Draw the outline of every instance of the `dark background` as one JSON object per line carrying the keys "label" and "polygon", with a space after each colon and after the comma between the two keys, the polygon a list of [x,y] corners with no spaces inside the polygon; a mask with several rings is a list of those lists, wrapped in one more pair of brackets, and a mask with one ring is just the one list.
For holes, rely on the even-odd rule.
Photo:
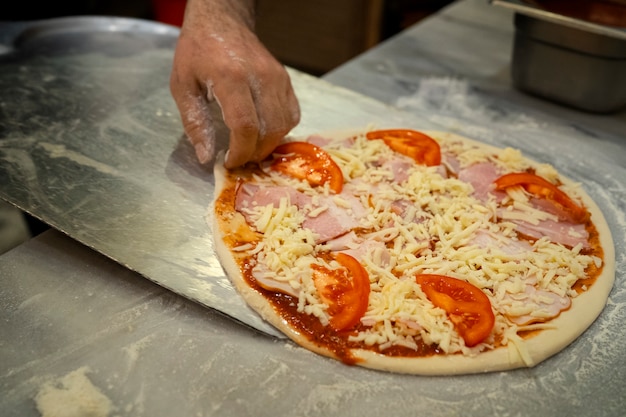
{"label": "dark background", "polygon": [[[260,38],[281,62],[294,68],[316,75],[321,75],[357,55],[450,4],[452,0],[257,0],[257,32]],[[66,16],[89,15],[121,16],[154,20],[175,25],[180,25],[186,0],[54,0],[14,1],[0,13],[0,21],[34,20]]]}

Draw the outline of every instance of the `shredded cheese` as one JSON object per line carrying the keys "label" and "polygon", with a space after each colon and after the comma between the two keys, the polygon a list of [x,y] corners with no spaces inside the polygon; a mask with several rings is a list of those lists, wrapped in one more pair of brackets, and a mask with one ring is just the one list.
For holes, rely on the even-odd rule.
{"label": "shredded cheese", "polygon": [[[529,316],[548,319],[555,314],[551,306],[563,297],[576,297],[573,284],[583,276],[588,265],[601,265],[601,258],[581,254],[581,244],[571,249],[543,237],[532,244],[517,238],[515,221],[521,220],[535,225],[547,219],[557,220],[556,216],[534,207],[529,201],[529,196],[520,188],[509,188],[502,208],[493,198],[483,202],[473,196],[473,187],[438,168],[412,164],[403,182],[394,181],[393,163],[399,157],[381,141],[368,139],[359,134],[349,147],[345,141],[330,144],[326,149],[343,171],[345,183],[344,189],[365,207],[365,214],[358,218],[361,240],[382,242],[382,245],[362,251],[360,260],[369,274],[371,285],[368,309],[361,321],[365,328],[349,339],[383,350],[392,346],[401,346],[416,350],[418,341],[437,345],[443,352],[471,354],[494,347],[496,342],[508,345],[511,354],[530,366],[531,360],[518,333],[531,327],[518,326],[510,318]],[[264,176],[256,176],[252,181],[262,186],[290,186],[312,197],[310,205],[300,208],[284,197],[278,206],[252,207],[246,209],[255,230],[263,234],[262,241],[253,248],[246,244],[235,249],[256,256],[255,270],[277,281],[288,283],[298,293],[298,311],[318,317],[323,324],[328,324],[327,306],[318,297],[311,275],[310,265],[324,263],[317,255],[329,246],[315,244],[316,233],[301,226],[306,218],[315,218],[329,209],[319,202],[329,196],[336,206],[352,215],[353,202],[344,195],[333,195],[327,187],[316,188],[267,169]],[[488,296],[497,317],[495,329],[487,341],[469,349],[444,311],[430,302],[414,279],[417,273],[443,274],[463,279],[482,289]],[[531,168],[529,161],[518,151],[508,148],[498,153],[486,153],[483,149],[445,138],[436,138],[448,160],[456,158],[461,169],[480,162],[492,162],[502,174]],[[550,181],[558,181],[556,170],[545,163],[531,167]],[[350,250],[359,251],[357,245],[352,244]],[[541,289],[530,293],[529,287]]]}

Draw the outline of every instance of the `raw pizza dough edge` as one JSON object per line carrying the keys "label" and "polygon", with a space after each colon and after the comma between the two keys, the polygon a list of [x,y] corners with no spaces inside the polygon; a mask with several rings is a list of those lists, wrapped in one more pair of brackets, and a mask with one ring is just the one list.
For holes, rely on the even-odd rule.
{"label": "raw pizza dough edge", "polygon": [[[603,311],[613,286],[615,275],[615,256],[613,240],[608,224],[596,202],[583,189],[579,193],[591,216],[592,220],[598,232],[604,255],[602,271],[591,288],[573,299],[570,309],[561,313],[558,317],[548,322],[551,328],[543,330],[538,334],[523,340],[525,352],[531,360],[524,360],[521,353],[511,344],[471,356],[459,354],[422,357],[391,357],[365,349],[351,349],[351,355],[356,361],[355,365],[376,370],[419,375],[458,375],[510,370],[518,368],[534,366],[563,350],[586,331]],[[249,286],[233,257],[231,251],[223,242],[225,232],[217,216],[212,212],[215,249],[224,270],[245,302],[265,320],[283,333],[295,343],[312,352],[335,359],[341,359],[331,350],[313,342],[290,326],[274,309],[270,302],[260,293]],[[455,133],[429,130],[421,130],[434,137],[458,140],[492,151],[499,152],[503,149]],[[216,159],[214,167],[215,181],[215,200],[228,183],[226,171],[222,164],[224,155],[222,152]],[[361,129],[346,129],[315,133],[333,139],[361,133],[373,129],[369,126]],[[575,184],[572,180],[559,173],[559,177],[564,184]],[[524,155],[533,164],[538,163]],[[296,140],[289,136],[287,140]]]}
{"label": "raw pizza dough edge", "polygon": [[[248,306],[254,310],[264,320],[276,328],[297,344],[318,354],[338,359],[336,355],[323,347],[311,342],[288,324],[274,309],[272,305],[263,295],[248,284],[229,248],[223,243],[226,232],[217,215],[211,212],[214,238],[214,247],[218,258],[227,276],[231,281]],[[220,153],[216,158],[214,171],[215,183],[215,199],[219,198],[221,192],[229,183],[227,177],[226,170],[223,165],[224,159],[224,153]]]}

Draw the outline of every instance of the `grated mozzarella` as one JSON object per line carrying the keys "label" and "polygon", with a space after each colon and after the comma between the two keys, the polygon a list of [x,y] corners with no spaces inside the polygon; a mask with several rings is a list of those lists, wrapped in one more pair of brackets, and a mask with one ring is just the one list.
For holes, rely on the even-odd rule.
{"label": "grated mozzarella", "polygon": [[[483,202],[472,196],[473,187],[447,174],[439,167],[411,166],[403,183],[394,182],[388,163],[396,156],[381,140],[369,140],[359,134],[348,147],[345,140],[333,142],[325,148],[343,171],[346,190],[358,199],[366,210],[365,215],[359,218],[359,236],[365,241],[376,241],[384,244],[364,251],[360,261],[369,273],[371,288],[368,308],[361,320],[364,328],[349,339],[382,350],[396,345],[416,350],[418,341],[436,345],[444,352],[470,354],[494,347],[496,342],[508,345],[510,350],[527,362],[530,358],[518,333],[532,327],[514,324],[509,318],[527,316],[551,318],[547,306],[554,302],[553,294],[560,297],[576,297],[573,286],[590,265],[601,266],[601,258],[581,254],[582,245],[570,249],[544,238],[522,247],[515,232],[515,219],[535,224],[547,219],[556,220],[556,216],[537,209],[530,204],[528,195],[521,188],[509,188],[505,198],[506,208],[501,209],[493,199]],[[322,324],[328,324],[327,306],[320,300],[311,276],[310,265],[316,263],[331,267],[317,255],[328,250],[328,245],[315,245],[315,233],[301,226],[306,216],[317,217],[329,207],[318,205],[320,197],[329,197],[339,207],[349,209],[352,203],[343,196],[333,195],[327,187],[313,188],[304,181],[298,181],[268,170],[252,179],[259,185],[288,185],[312,197],[312,204],[301,211],[284,197],[278,206],[254,207],[247,209],[255,230],[263,234],[262,241],[253,248],[244,245],[235,249],[255,255],[257,262],[254,268],[275,280],[288,283],[298,293],[298,311],[318,317]],[[443,274],[465,280],[482,289],[489,298],[496,316],[496,325],[492,334],[485,342],[471,349],[466,347],[445,312],[430,302],[413,278],[418,273]],[[454,156],[462,167],[485,161],[494,162],[503,173],[531,169],[529,162],[519,151],[509,148],[496,153],[443,137],[437,137],[443,153]],[[532,169],[552,182],[559,180],[556,170],[547,164],[538,164]],[[525,291],[530,284],[542,290],[530,295]]]}

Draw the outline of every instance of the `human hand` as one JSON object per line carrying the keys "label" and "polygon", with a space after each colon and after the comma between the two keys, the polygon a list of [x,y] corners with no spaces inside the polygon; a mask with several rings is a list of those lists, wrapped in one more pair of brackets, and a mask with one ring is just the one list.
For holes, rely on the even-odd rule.
{"label": "human hand", "polygon": [[211,160],[215,153],[215,128],[209,112],[209,102],[215,100],[221,108],[224,123],[230,131],[229,146],[224,165],[228,168],[233,168],[251,161],[259,161],[265,158],[281,140],[300,121],[300,110],[287,71],[262,44],[253,32],[254,20],[251,0],[189,0],[176,50],[170,80],[170,89],[181,116],[184,130],[194,147],[199,161],[205,163]]}

